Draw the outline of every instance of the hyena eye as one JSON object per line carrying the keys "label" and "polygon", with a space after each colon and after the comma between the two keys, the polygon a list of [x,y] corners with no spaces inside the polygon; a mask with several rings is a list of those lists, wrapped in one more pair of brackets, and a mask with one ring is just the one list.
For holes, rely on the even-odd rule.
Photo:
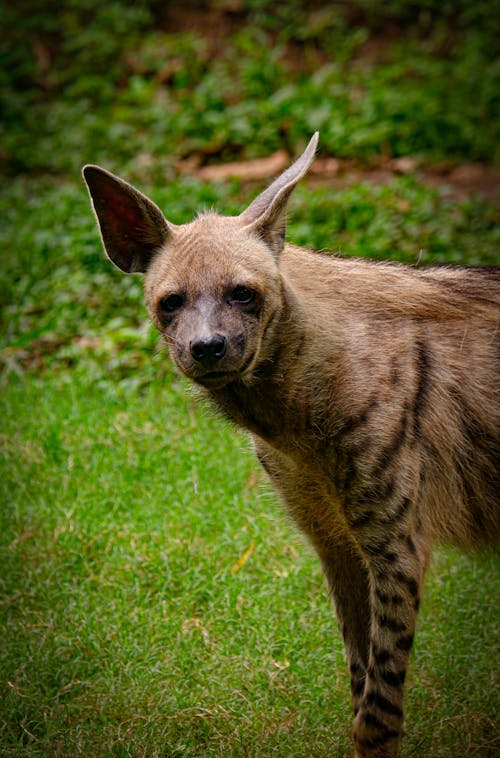
{"label": "hyena eye", "polygon": [[247,287],[243,286],[238,286],[233,289],[230,295],[230,300],[235,303],[239,304],[244,305],[252,303],[255,298],[255,291]]}
{"label": "hyena eye", "polygon": [[184,299],[183,295],[179,294],[171,294],[164,297],[159,301],[159,306],[162,312],[165,313],[171,314],[180,308],[184,303]]}

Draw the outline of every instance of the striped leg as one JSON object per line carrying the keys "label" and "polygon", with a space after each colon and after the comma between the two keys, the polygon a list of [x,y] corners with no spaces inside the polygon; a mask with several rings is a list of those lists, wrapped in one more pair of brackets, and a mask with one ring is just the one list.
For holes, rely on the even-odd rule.
{"label": "striped leg", "polygon": [[318,548],[328,586],[334,602],[338,623],[344,640],[350,676],[353,705],[355,714],[357,713],[365,687],[366,672],[369,664],[370,642],[370,588],[368,571],[356,545],[346,534],[344,538],[326,551],[323,547]]}
{"label": "striped leg", "polygon": [[369,659],[364,689],[354,727],[356,754],[357,758],[393,758],[397,756],[403,721],[403,690],[408,660],[414,637],[422,581],[427,557],[424,551],[419,551],[415,536],[400,533],[387,541],[383,548],[379,545],[376,551],[373,544],[367,545],[371,585],[371,633]]}

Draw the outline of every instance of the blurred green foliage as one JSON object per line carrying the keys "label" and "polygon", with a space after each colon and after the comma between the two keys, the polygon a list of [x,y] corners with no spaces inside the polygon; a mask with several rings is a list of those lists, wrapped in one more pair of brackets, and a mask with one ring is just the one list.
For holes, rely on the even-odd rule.
{"label": "blurred green foliage", "polygon": [[[392,155],[417,154],[429,158],[499,160],[500,72],[497,0],[453,3],[365,0],[310,4],[289,0],[271,4],[257,0],[163,5],[153,0],[130,3],[118,0],[103,5],[96,0],[22,1],[1,10],[0,91],[3,112],[2,153],[5,170],[11,173],[22,171],[76,172],[82,160],[106,160],[121,166],[159,156],[168,168],[180,157],[198,152],[221,159],[266,154],[284,144],[295,153],[312,129],[322,130],[322,149],[337,156],[367,158],[383,151]],[[202,13],[215,15],[225,33],[210,26],[205,34],[199,20]],[[381,39],[394,43],[382,48],[375,67],[367,52]]]}

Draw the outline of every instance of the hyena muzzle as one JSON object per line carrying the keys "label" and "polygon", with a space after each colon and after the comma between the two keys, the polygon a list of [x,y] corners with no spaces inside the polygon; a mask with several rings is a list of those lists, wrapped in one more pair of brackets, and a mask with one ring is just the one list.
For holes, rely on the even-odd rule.
{"label": "hyena muzzle", "polygon": [[206,212],[180,227],[167,220],[157,206],[132,186],[99,167],[86,165],[84,173],[108,257],[123,271],[145,273],[145,298],[152,319],[168,345],[172,359],[224,415],[250,431],[257,455],[285,505],[320,557],[344,639],[352,686],[356,756],[397,756],[402,727],[404,680],[413,640],[423,578],[433,542],[445,539],[468,548],[499,540],[500,383],[500,269],[491,268],[433,267],[423,268],[322,255],[285,244],[285,215],[289,195],[314,158],[316,133],[302,156],[235,218]]}

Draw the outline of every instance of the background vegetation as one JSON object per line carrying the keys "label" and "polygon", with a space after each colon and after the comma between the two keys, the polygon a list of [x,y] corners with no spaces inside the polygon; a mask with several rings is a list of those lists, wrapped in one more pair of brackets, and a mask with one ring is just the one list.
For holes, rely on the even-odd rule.
{"label": "background vegetation", "polygon": [[[347,0],[330,4],[241,0],[172,3],[81,0],[22,0],[0,10],[1,172],[1,450],[0,607],[3,641],[0,651],[0,754],[10,756],[206,756],[342,756],[350,754],[348,685],[340,640],[315,558],[284,517],[241,436],[199,407],[161,349],[144,313],[139,279],[123,277],[105,261],[79,173],[83,162],[99,162],[143,188],[176,223],[188,220],[199,207],[215,205],[226,214],[239,211],[262,186],[239,178],[211,184],[201,180],[202,169],[212,164],[256,159],[282,149],[296,156],[316,128],[321,132],[320,158],[326,167],[298,188],[291,210],[289,238],[322,250],[416,262],[498,263],[499,213],[495,184],[498,180],[500,104],[499,2]],[[404,756],[498,756],[499,696],[498,558],[492,555],[468,559],[452,551],[440,551],[429,579],[411,674]]]}

